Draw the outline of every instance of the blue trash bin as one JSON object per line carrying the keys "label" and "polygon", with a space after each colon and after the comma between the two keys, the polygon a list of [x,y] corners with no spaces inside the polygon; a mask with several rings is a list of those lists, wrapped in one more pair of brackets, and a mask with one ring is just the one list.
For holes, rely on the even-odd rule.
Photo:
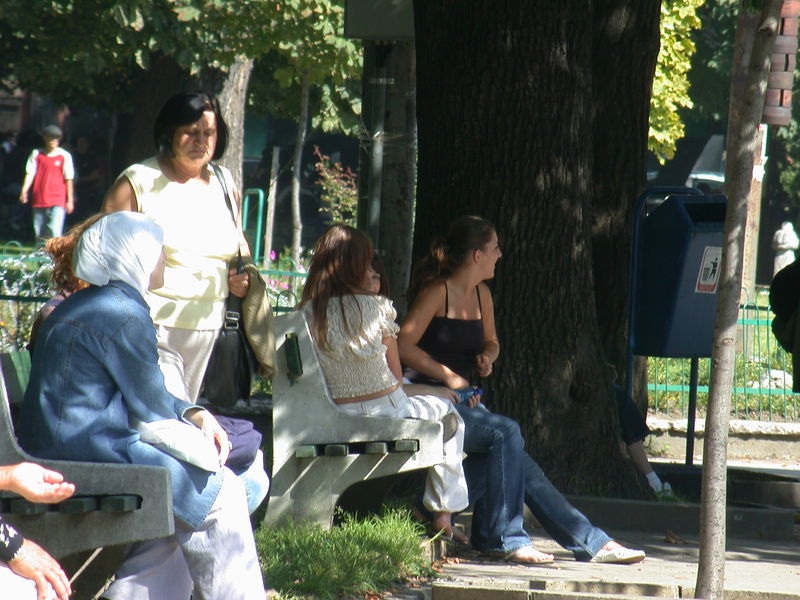
{"label": "blue trash bin", "polygon": [[697,358],[711,356],[717,300],[725,216],[727,200],[725,196],[681,195],[669,195],[666,200],[642,218],[637,250],[639,254],[637,273],[634,280],[635,290],[633,353],[637,355],[679,358]]}

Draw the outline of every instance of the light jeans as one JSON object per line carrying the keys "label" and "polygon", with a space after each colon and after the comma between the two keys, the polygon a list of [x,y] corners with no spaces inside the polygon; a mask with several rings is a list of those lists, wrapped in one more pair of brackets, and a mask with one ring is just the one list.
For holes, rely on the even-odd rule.
{"label": "light jeans", "polygon": [[549,480],[539,466],[524,449],[524,443],[519,426],[513,419],[490,412],[482,403],[472,409],[463,403],[456,406],[465,423],[464,449],[469,455],[464,465],[470,493],[470,501],[474,503],[471,540],[474,547],[481,550],[495,550],[508,552],[530,544],[530,538],[523,528],[523,501],[548,533],[562,546],[573,553],[576,560],[589,561],[611,538],[602,530],[596,527],[581,513],[571,505]]}
{"label": "light jeans", "polygon": [[249,467],[240,473],[236,473],[244,485],[247,498],[248,511],[250,515],[257,509],[267,496],[270,488],[270,479],[264,467],[264,457],[260,448],[256,453],[255,459]]}
{"label": "light jeans", "polygon": [[32,217],[34,230],[37,241],[58,237],[63,235],[63,227],[65,216],[65,210],[63,206],[52,206],[54,207],[32,208]]}
{"label": "light jeans", "polygon": [[103,595],[110,600],[188,600],[190,593],[193,600],[264,600],[266,595],[249,517],[245,509],[246,499],[241,481],[229,470],[225,468],[223,484],[210,512],[198,530],[193,530],[178,520],[174,536],[134,544],[129,550],[121,567],[117,572],[115,580]]}
{"label": "light jeans", "polygon": [[432,512],[456,512],[465,508],[468,504],[468,492],[462,464],[464,453],[464,425],[450,401],[431,395],[423,395],[407,396],[401,386],[389,394],[375,399],[338,405],[338,409],[350,415],[399,418],[410,418],[437,421],[441,421],[448,413],[457,418],[458,426],[453,436],[444,441],[443,450],[444,458],[443,462],[428,469],[425,491],[423,497],[423,505]]}

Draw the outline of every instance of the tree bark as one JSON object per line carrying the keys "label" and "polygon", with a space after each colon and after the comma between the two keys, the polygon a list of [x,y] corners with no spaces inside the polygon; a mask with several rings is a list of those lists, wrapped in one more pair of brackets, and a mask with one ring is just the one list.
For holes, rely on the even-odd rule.
{"label": "tree bark", "polygon": [[308,74],[303,74],[301,84],[300,113],[297,128],[292,165],[291,207],[292,217],[292,236],[291,255],[295,270],[296,270],[300,262],[302,235],[302,222],[300,204],[302,155],[306,137],[308,119],[310,86]]}
{"label": "tree bark", "polygon": [[215,90],[219,101],[223,116],[229,128],[229,136],[227,149],[225,154],[220,162],[230,170],[233,176],[237,189],[243,191],[243,178],[242,171],[244,144],[244,116],[248,83],[253,67],[253,60],[239,57],[225,72],[220,89]]}
{"label": "tree bark", "polygon": [[724,598],[726,515],[727,446],[730,405],[735,359],[739,297],[742,283],[743,253],[748,204],[756,140],[763,107],[770,65],[770,56],[778,29],[782,0],[763,0],[744,90],[739,97],[732,90],[726,154],[725,190],[728,199],[719,286],[719,294],[712,353],[712,365],[706,423],[701,490],[700,545],[696,597],[715,600]]}
{"label": "tree bark", "polygon": [[593,116],[592,225],[594,290],[602,345],[608,362],[615,366],[622,383],[625,368],[632,215],[635,200],[645,188],[645,172],[648,131],[649,100],[659,47],[660,2],[642,2],[638,0],[594,0],[593,71],[593,93],[595,110]]}
{"label": "tree bark", "polygon": [[[491,408],[520,422],[530,452],[557,484],[567,491],[604,494],[641,493],[632,468],[623,460],[618,447],[616,406],[610,387],[596,301],[593,271],[593,229],[599,219],[608,232],[599,239],[614,240],[603,262],[628,262],[625,205],[641,186],[644,151],[642,133],[628,121],[641,122],[649,100],[649,82],[630,85],[632,116],[622,108],[596,115],[597,90],[593,85],[593,39],[617,37],[641,16],[643,40],[653,32],[653,8],[639,9],[636,2],[624,3],[632,22],[621,29],[610,18],[620,3],[572,1],[543,2],[429,0],[415,3],[418,87],[419,169],[414,254],[424,254],[431,238],[459,214],[481,214],[496,223],[504,255],[493,283],[502,352],[493,375],[484,385]],[[618,138],[619,146],[634,163],[616,165],[598,180],[593,143],[599,135]],[[648,67],[640,49],[631,52],[620,47],[609,59],[620,72]],[[616,346],[625,333],[617,331],[607,335]],[[608,208],[596,196],[609,193]],[[602,216],[604,212],[623,211],[619,217]],[[617,275],[624,295],[625,275]],[[643,79],[652,77],[653,61]]]}
{"label": "tree bark", "polygon": [[268,188],[266,214],[266,220],[264,234],[264,254],[262,267],[267,268],[270,266],[273,238],[275,207],[277,192],[279,169],[279,163],[281,146],[273,146],[270,173],[268,184]]}

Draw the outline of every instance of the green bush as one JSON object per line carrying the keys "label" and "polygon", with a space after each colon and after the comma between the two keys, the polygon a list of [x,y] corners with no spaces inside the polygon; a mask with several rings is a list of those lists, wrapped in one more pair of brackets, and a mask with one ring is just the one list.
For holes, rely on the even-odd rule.
{"label": "green bush", "polygon": [[[52,265],[41,252],[16,256],[4,256],[0,258],[0,294],[11,296],[36,297],[46,298],[52,295],[49,277],[52,270]],[[0,352],[7,352],[24,348],[27,343],[31,325],[40,306],[40,302],[20,302],[13,300],[0,300]]]}
{"label": "green bush", "polygon": [[329,600],[344,596],[359,596],[384,589],[408,578],[433,573],[421,547],[422,526],[412,520],[407,510],[387,509],[382,516],[370,516],[360,520],[345,514],[342,524],[327,530],[316,524],[292,522],[281,528],[260,528],[256,533],[256,542],[267,586],[287,595],[295,595],[323,600]]}

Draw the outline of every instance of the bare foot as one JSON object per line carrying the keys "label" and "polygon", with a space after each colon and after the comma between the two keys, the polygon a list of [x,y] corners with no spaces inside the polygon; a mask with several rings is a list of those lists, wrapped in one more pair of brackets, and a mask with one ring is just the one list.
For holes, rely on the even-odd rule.
{"label": "bare foot", "polygon": [[554,555],[536,550],[533,546],[525,546],[508,553],[497,551],[488,552],[487,554],[496,558],[502,558],[510,562],[525,564],[549,564],[554,562]]}
{"label": "bare foot", "polygon": [[430,523],[431,531],[435,534],[440,533],[442,538],[455,541],[462,544],[469,544],[470,540],[460,529],[452,525],[451,513],[443,512],[435,512]]}

